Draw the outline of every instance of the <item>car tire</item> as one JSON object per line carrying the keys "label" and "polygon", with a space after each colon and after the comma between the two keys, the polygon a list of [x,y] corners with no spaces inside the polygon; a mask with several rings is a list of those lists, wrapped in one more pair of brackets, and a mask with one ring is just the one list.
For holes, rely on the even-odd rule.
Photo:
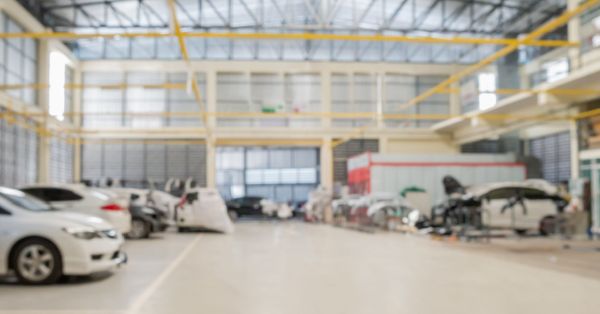
{"label": "car tire", "polygon": [[62,276],[62,258],[58,249],[49,241],[42,239],[29,239],[18,244],[14,249],[11,258],[11,264],[19,282],[29,285],[43,285],[56,283]]}
{"label": "car tire", "polygon": [[133,239],[141,239],[148,238],[151,232],[150,227],[148,223],[140,219],[134,218],[131,223],[131,229],[127,235],[128,238]]}
{"label": "car tire", "polygon": [[539,234],[543,236],[548,236],[552,235],[556,233],[556,225],[557,221],[555,216],[546,216],[540,221]]}
{"label": "car tire", "polygon": [[228,211],[229,218],[233,221],[235,221],[239,219],[239,214],[235,211],[232,210]]}

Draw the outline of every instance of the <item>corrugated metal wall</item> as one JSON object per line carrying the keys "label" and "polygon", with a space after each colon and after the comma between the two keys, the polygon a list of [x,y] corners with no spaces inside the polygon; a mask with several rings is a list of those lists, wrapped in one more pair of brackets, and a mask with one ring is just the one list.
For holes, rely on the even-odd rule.
{"label": "corrugated metal wall", "polygon": [[570,151],[571,147],[570,136],[569,132],[564,132],[529,140],[529,154],[539,159],[541,163],[542,177],[547,180],[554,183],[558,183],[569,180],[571,176],[571,155]]}
{"label": "corrugated metal wall", "polygon": [[[167,117],[158,114],[165,112],[199,112],[199,107],[193,96],[184,89],[171,89],[145,88],[138,85],[142,84],[157,85],[166,83],[183,84],[187,81],[187,73],[137,72],[120,73],[92,72],[86,72],[83,76],[83,83],[91,85],[98,84],[121,84],[125,83],[135,85],[125,89],[113,89],[97,87],[83,89],[82,95],[82,106],[84,114],[83,126],[93,128],[127,127],[138,128],[145,128],[201,126],[203,122],[197,116]],[[196,78],[202,95],[205,95],[205,74],[199,73]],[[156,113],[156,115],[125,116],[125,113]]]}
{"label": "corrugated metal wall", "polygon": [[134,187],[145,187],[148,179],[152,180],[160,186],[172,177],[178,178],[183,180],[193,176],[200,186],[206,186],[206,146],[202,144],[190,144],[147,141],[114,143],[107,142],[87,143],[82,146],[82,179],[95,180],[108,177],[123,180],[125,186]]}
{"label": "corrugated metal wall", "polygon": [[[5,119],[0,119],[0,186],[17,187],[22,185],[34,183],[37,179],[38,135],[33,131],[9,122]],[[4,112],[1,108],[0,112]]]}
{"label": "corrugated metal wall", "polygon": [[[320,75],[315,73],[287,73],[282,75],[274,73],[217,73],[217,111],[224,113],[258,113],[264,110],[289,113],[308,113],[321,111],[321,84]],[[318,126],[321,121],[317,118],[295,119],[281,118],[258,119],[248,118],[221,118],[216,119],[218,126],[234,126],[238,127],[249,126],[272,127],[295,127]]]}
{"label": "corrugated metal wall", "polygon": [[50,141],[50,160],[49,164],[50,178],[51,182],[58,183],[69,183],[73,182],[73,177],[74,147],[64,139],[54,137]]}
{"label": "corrugated metal wall", "polygon": [[348,159],[365,152],[372,152],[374,153],[379,152],[379,141],[374,139],[355,139],[344,143],[334,148],[333,154],[334,162],[334,182],[338,182],[346,185],[348,180],[347,165]]}

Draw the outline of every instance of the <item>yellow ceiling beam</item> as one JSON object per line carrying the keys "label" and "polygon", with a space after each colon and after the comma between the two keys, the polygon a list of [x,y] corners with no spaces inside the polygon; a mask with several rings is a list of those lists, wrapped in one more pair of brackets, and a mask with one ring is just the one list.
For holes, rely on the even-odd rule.
{"label": "yellow ceiling beam", "polygon": [[[477,63],[451,76],[446,80],[420,95],[419,95],[400,107],[400,109],[406,109],[416,105],[445,89],[450,87],[451,84],[455,83],[479,70],[503,57],[504,57],[518,49],[519,44],[513,43],[496,52]],[[599,3],[600,3],[600,0],[587,0],[582,4],[575,8],[566,11],[558,17],[543,25],[525,36],[522,40],[527,41],[532,41],[552,31],[568,22],[572,18],[580,14]]]}
{"label": "yellow ceiling beam", "polygon": [[[405,114],[395,113],[381,114],[366,112],[349,113],[331,112],[289,113],[279,113],[235,112],[209,112],[205,113],[197,112],[92,112],[88,113],[78,112],[65,112],[64,116],[68,117],[75,116],[98,116],[111,117],[115,116],[128,118],[141,117],[159,117],[196,118],[205,115],[219,118],[234,119],[305,119],[313,118],[314,119],[325,117],[336,119],[366,119],[373,120],[380,118],[383,120],[439,120],[441,121],[454,118],[464,117],[464,115],[438,114]],[[477,119],[495,121],[503,121],[511,119],[539,119],[534,115],[512,114],[482,114],[477,116]],[[0,112],[0,118],[17,116],[30,118],[43,116],[45,113],[33,112],[12,112]],[[560,116],[547,116],[551,119],[571,119],[574,117]]]}
{"label": "yellow ceiling beam", "polygon": [[217,139],[214,143],[218,146],[304,146],[302,147],[311,146],[319,146],[322,144],[322,140],[318,139],[311,140],[309,139]]}
{"label": "yellow ceiling beam", "polygon": [[[517,50],[521,44],[513,43],[508,45],[477,63],[466,68],[457,73],[452,75],[447,79],[437,85],[414,98],[399,107],[400,110],[405,110],[417,105],[436,94],[440,93],[448,89],[453,84],[485,67]],[[600,0],[587,0],[576,7],[565,11],[558,17],[544,24],[525,36],[520,40],[526,42],[531,42],[565,24],[574,17],[582,13],[600,3]],[[347,138],[334,142],[335,147],[352,138]],[[364,133],[360,127],[355,133],[360,134]]]}
{"label": "yellow ceiling beam", "polygon": [[[185,38],[182,32],[181,27],[177,15],[175,1],[173,0],[167,0],[168,5],[170,13],[172,26],[175,36],[177,37],[181,53],[183,59],[189,66],[190,60],[186,43]],[[191,88],[195,99],[198,104],[200,111],[203,111],[202,98],[196,77],[194,72],[191,72],[192,77],[187,78],[192,81],[191,84]],[[208,133],[209,131],[209,127],[207,122],[206,115],[202,115],[202,120]]]}
{"label": "yellow ceiling beam", "polygon": [[[127,89],[132,88],[155,89],[175,89],[182,90],[187,88],[186,83],[172,83],[150,84],[133,84],[127,83],[105,84],[80,84],[68,83],[64,85],[64,89],[90,89],[94,88],[103,89]],[[35,83],[33,84],[0,84],[0,90],[32,89],[48,89],[50,84]]]}
{"label": "yellow ceiling beam", "polygon": [[233,32],[183,32],[179,26],[179,30],[175,34],[167,32],[113,33],[85,33],[63,32],[0,33],[0,37],[5,39],[18,38],[48,39],[67,40],[102,38],[109,39],[132,38],[158,38],[177,37],[181,44],[181,39],[188,38],[211,38],[245,40],[317,40],[340,41],[364,41],[387,42],[403,42],[419,44],[455,44],[478,45],[521,45],[551,47],[577,46],[581,43],[562,40],[513,39],[509,38],[477,37],[443,37],[421,36],[394,35],[372,34],[338,34],[316,33],[265,33],[253,32],[249,33]]}

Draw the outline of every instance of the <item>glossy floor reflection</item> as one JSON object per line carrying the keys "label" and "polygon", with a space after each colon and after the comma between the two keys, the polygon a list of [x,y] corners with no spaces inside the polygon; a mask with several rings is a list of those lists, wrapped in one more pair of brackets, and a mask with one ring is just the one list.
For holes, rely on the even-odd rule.
{"label": "glossy floor reflection", "polygon": [[254,313],[258,314],[273,313],[501,313],[591,313],[600,306],[600,279],[553,269],[537,263],[523,263],[520,259],[503,258],[503,254],[512,254],[458,246],[405,235],[384,233],[368,234],[325,226],[304,224],[300,222],[246,222],[236,224],[236,233],[232,235],[202,234],[163,234],[160,239],[132,242],[126,244],[132,261],[124,268],[110,276],[100,275],[93,278],[77,278],[55,286],[28,287],[6,282],[0,283],[0,313]]}

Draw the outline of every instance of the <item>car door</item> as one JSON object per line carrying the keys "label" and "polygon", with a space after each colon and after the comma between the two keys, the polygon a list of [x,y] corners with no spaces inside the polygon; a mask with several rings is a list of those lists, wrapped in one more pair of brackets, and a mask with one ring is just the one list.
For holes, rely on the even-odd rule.
{"label": "car door", "polygon": [[8,260],[8,254],[9,246],[12,242],[11,230],[12,226],[11,221],[11,212],[6,209],[0,203],[0,239],[2,239],[0,242],[0,274],[6,274],[7,272],[8,265],[6,264]]}

